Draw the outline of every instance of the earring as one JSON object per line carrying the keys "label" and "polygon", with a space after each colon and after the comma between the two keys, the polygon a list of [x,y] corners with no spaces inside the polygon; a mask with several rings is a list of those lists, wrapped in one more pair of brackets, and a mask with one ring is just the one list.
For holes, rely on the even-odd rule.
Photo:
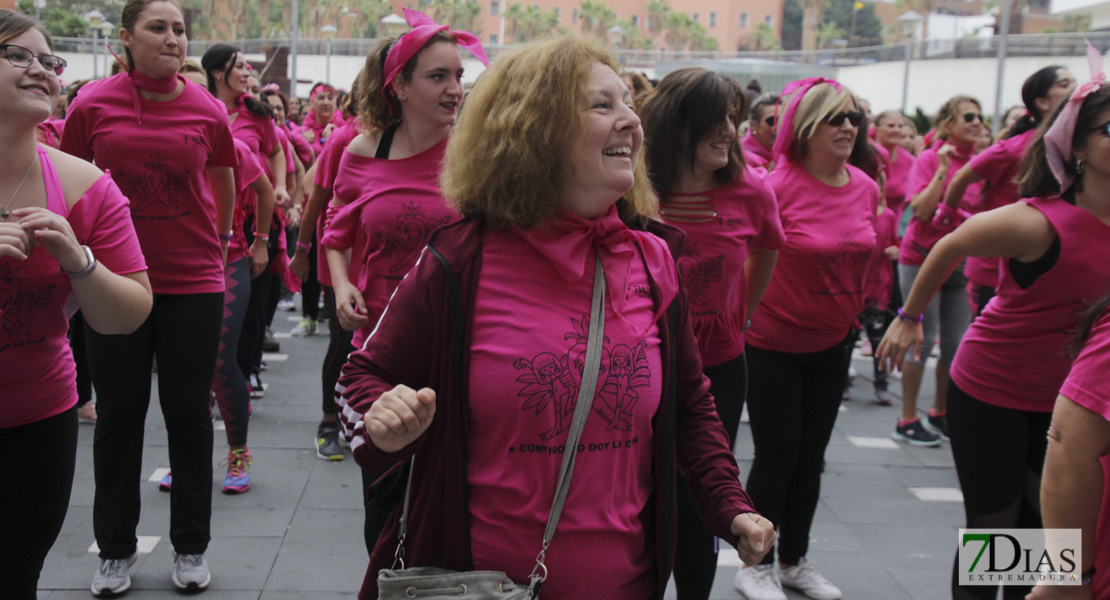
{"label": "earring", "polygon": [[1078,158],[1075,159],[1076,162],[1075,167],[1076,171],[1076,175],[1078,176],[1082,175],[1084,171],[1085,165],[1084,161]]}

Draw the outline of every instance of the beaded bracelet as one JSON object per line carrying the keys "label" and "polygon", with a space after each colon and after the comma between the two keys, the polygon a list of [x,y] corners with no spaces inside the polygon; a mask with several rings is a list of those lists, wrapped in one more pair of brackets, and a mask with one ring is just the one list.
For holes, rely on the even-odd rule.
{"label": "beaded bracelet", "polygon": [[311,242],[302,242],[298,241],[296,244],[297,249],[308,253],[311,249]]}
{"label": "beaded bracelet", "polygon": [[924,313],[922,313],[917,317],[915,318],[907,316],[903,311],[901,307],[897,310],[897,314],[899,318],[907,322],[918,324],[923,322],[924,318]]}
{"label": "beaded bracelet", "polygon": [[260,240],[268,241],[270,237],[269,233],[255,233],[255,239],[262,239]]}
{"label": "beaded bracelet", "polygon": [[217,234],[217,237],[221,240],[230,242],[233,236],[233,232],[229,231],[226,234],[220,233]]}

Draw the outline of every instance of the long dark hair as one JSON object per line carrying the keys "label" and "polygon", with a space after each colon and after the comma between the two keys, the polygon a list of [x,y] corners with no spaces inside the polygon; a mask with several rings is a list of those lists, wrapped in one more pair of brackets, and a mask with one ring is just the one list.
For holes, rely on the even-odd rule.
{"label": "long dark hair", "polygon": [[[213,75],[213,71],[220,71],[226,74],[230,69],[236,57],[240,52],[239,48],[225,44],[215,44],[206,51],[201,60],[201,65],[205,72],[207,79],[209,91],[215,96],[217,92],[216,80]],[[252,112],[262,117],[273,119],[272,109],[268,106],[248,95],[244,95],[242,99],[246,107]]]}
{"label": "long dark hair", "polygon": [[[1022,161],[1022,169],[1018,178],[1021,196],[1027,198],[1061,195],[1067,199],[1069,190],[1061,190],[1047,163],[1044,135],[1056,120],[1067,102],[1058,107],[1050,119],[1045,120],[1040,126],[1040,133],[1027,149]],[[1098,124],[1096,120],[1100,114],[1110,103],[1110,86],[1105,85],[1084,99],[1077,116],[1072,141],[1072,150],[1085,147],[1089,136]],[[1075,179],[1071,190],[1079,192],[1083,191],[1083,175],[1077,172],[1075,160],[1064,163],[1065,171]]]}
{"label": "long dark hair", "polygon": [[[659,194],[673,192],[682,163],[692,169],[696,161],[696,145],[719,128],[724,117],[733,109],[732,123],[736,126],[745,118],[747,99],[738,83],[730,77],[701,68],[691,67],[669,73],[646,97],[639,108],[644,131],[647,163],[653,186]],[[745,168],[738,138],[731,143],[727,164],[714,173],[715,179],[722,184],[734,180]]]}
{"label": "long dark hair", "polygon": [[859,125],[853,148],[847,163],[863,171],[870,177],[877,182],[883,169],[882,159],[878,151],[872,146],[868,132],[871,123],[864,112],[863,122]]}
{"label": "long dark hair", "polygon": [[1058,78],[1057,72],[1064,67],[1057,65],[1052,65],[1039,70],[1027,78],[1022,87],[1022,99],[1027,111],[1014,125],[1005,136],[1006,139],[1022,134],[1037,127],[1042,121],[1044,116],[1040,114],[1036,104],[1037,99],[1046,97],[1048,93],[1055,85]]}

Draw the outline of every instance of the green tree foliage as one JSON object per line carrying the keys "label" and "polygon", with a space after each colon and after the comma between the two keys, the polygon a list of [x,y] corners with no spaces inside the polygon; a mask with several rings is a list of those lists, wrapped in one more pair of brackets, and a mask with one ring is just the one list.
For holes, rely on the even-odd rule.
{"label": "green tree foliage", "polygon": [[607,5],[600,0],[596,2],[592,0],[583,0],[580,6],[580,19],[583,34],[594,37],[608,44],[608,30],[618,22],[617,14]]}
{"label": "green tree foliage", "polygon": [[[878,43],[882,36],[882,24],[875,11],[874,2],[864,2],[864,6],[856,12],[856,20],[853,38],[848,41],[851,46],[869,45]],[[824,23],[834,23],[836,27],[845,32],[842,37],[846,38],[853,31],[851,26],[853,7],[855,0],[828,0],[824,14]]]}
{"label": "green tree foliage", "polygon": [[802,28],[803,12],[798,0],[784,0],[781,41],[782,48],[786,50],[797,50],[801,49]]}
{"label": "green tree foliage", "polygon": [[[87,37],[91,35],[88,24],[82,16],[89,11],[96,10],[104,15],[105,20],[119,26],[121,13],[124,2],[120,0],[55,0],[50,2],[46,8],[40,11],[39,15],[47,29],[53,36],[70,37]],[[36,15],[33,0],[17,0],[17,11],[32,16]]]}
{"label": "green tree foliage", "polygon": [[[479,18],[482,12],[482,5],[474,0],[433,0],[427,12],[436,22],[450,25],[452,29],[459,29],[471,32],[476,35],[480,35]],[[384,8],[385,12],[374,20],[375,26],[380,19],[389,13],[389,2],[382,0],[375,0],[371,2],[364,2],[364,4],[375,4]]]}
{"label": "green tree foliage", "polygon": [[521,43],[546,37],[555,32],[558,20],[555,10],[543,10],[534,5],[526,7],[520,3],[515,3],[508,6],[504,14],[507,26],[507,33],[514,43]]}
{"label": "green tree foliage", "polygon": [[738,50],[743,51],[771,51],[782,50],[782,45],[773,28],[765,23],[759,23],[748,37],[746,43],[742,42]]}

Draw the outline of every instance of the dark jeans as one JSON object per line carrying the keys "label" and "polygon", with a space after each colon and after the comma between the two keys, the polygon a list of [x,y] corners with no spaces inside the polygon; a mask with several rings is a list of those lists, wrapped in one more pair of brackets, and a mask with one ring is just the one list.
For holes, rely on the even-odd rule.
{"label": "dark jeans", "polygon": [[328,323],[329,333],[329,344],[326,351],[322,367],[322,409],[324,414],[338,414],[338,407],[335,401],[335,390],[342,368],[346,362],[348,356],[354,349],[352,345],[353,332],[343,329],[336,318],[336,302],[333,288],[329,286],[323,286],[324,297],[327,309],[333,317]]}
{"label": "dark jeans", "polygon": [[245,257],[225,267],[225,279],[227,288],[224,294],[225,310],[215,377],[212,386],[225,426],[228,446],[247,445],[250,397],[247,381],[237,361],[239,341],[247,311],[251,287],[249,257]]}
{"label": "dark jeans", "polygon": [[[1003,528],[1038,529],[1043,527],[1039,506],[1040,482],[1048,446],[1047,435],[1052,416],[1052,412],[1033,412],[1000,407],[974,398],[950,381],[948,389],[948,419],[953,458],[963,494],[967,528]],[[953,566],[952,593],[955,600],[979,598],[995,599],[998,592],[997,586],[958,586],[958,563]],[[1003,586],[1003,599],[1023,599],[1032,586]]]}
{"label": "dark jeans", "polygon": [[[687,479],[679,474],[677,489],[677,515],[678,525],[674,571],[678,600],[708,600],[717,568],[717,551],[715,537],[708,530],[696,509],[696,505]],[[722,364],[704,368],[704,372],[711,382],[711,393],[715,399],[718,413],[728,437],[729,447],[733,447],[747,391],[747,367],[745,355]]]}
{"label": "dark jeans", "polygon": [[182,295],[155,294],[151,314],[135,333],[124,335],[102,335],[86,327],[91,372],[98,399],[98,416],[94,438],[94,471],[96,486],[94,504],[94,529],[102,560],[126,558],[136,551],[136,529],[140,514],[140,482],[146,478],[141,471],[145,420],[150,401],[152,359],[157,357],[159,398],[167,429],[170,464],[174,475],[170,501],[171,513],[170,539],[176,552],[188,554],[204,553],[210,538],[213,431],[209,408],[209,395],[215,370],[224,306],[223,292]]}
{"label": "dark jeans", "polygon": [[77,442],[77,422],[76,407],[62,413],[24,425],[0,429],[0,518],[0,579],[3,583],[3,597],[15,600],[35,600],[37,584],[45,558],[60,532],[68,509],[74,473]]}
{"label": "dark jeans", "polygon": [[[779,528],[779,561],[787,565],[795,565],[807,554],[810,530],[819,497],[821,474],[825,451],[838,414],[851,354],[852,335],[828,349],[810,353],[793,353],[764,350],[748,344],[746,352],[749,371],[748,407],[755,450],[755,456],[746,487],[755,507]],[[776,554],[770,550],[762,564],[772,564]]]}

